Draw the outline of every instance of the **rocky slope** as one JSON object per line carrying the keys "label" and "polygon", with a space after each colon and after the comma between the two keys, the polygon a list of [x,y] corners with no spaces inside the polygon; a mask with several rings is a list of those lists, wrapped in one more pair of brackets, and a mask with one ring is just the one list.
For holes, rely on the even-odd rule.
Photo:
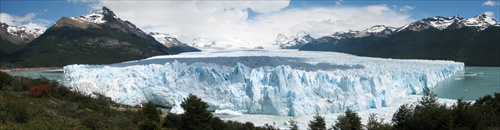
{"label": "rocky slope", "polygon": [[[413,22],[399,28],[387,28],[378,27],[377,31],[355,31],[335,33],[330,36],[326,36],[318,39],[314,42],[303,46],[300,50],[317,51],[333,51],[346,53],[363,56],[391,58],[414,59],[428,59],[453,60],[463,62],[467,65],[482,66],[500,66],[500,29],[500,25],[495,19],[484,14],[480,14],[471,18],[463,18],[456,16],[447,18],[443,17],[433,17]],[[369,32],[367,36],[360,32]]]}
{"label": "rocky slope", "polygon": [[25,26],[15,26],[9,25],[5,23],[0,23],[1,27],[0,28],[0,51],[6,52],[7,53],[11,53],[18,50],[22,48],[28,43],[32,41],[43,33],[45,31],[42,29],[33,27]]}
{"label": "rocky slope", "polygon": [[141,59],[153,56],[160,55],[174,54],[179,52],[170,49],[158,42],[151,36],[145,33],[130,22],[118,18],[112,11],[105,7],[103,9],[92,14],[75,17],[64,17],[57,21],[54,25],[49,28],[40,36],[28,44],[26,48],[12,54],[14,63],[24,67],[51,66],[62,66],[70,64],[104,64],[120,62]]}
{"label": "rocky slope", "polygon": [[175,36],[169,34],[163,33],[154,32],[150,32],[149,35],[155,38],[156,40],[157,41],[161,43],[165,46],[171,50],[173,50],[180,53],[185,52],[193,52],[200,51],[200,50],[190,46],[185,43],[180,42]]}

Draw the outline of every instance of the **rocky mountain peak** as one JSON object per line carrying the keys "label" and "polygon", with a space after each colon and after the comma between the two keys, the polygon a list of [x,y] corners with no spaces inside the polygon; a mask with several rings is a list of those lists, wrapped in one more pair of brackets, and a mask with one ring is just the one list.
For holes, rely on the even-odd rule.
{"label": "rocky mountain peak", "polygon": [[9,25],[5,23],[1,23],[0,34],[1,34],[1,38],[9,41],[13,43],[18,44],[27,43],[33,40],[39,36],[44,33],[45,30],[38,28],[30,26],[15,26]]}
{"label": "rocky mountain peak", "polygon": [[297,35],[293,35],[290,37],[288,37],[283,34],[278,34],[276,39],[274,45],[278,46],[283,49],[297,49],[310,42],[314,41],[316,40],[307,33],[303,31],[301,31],[296,34]]}

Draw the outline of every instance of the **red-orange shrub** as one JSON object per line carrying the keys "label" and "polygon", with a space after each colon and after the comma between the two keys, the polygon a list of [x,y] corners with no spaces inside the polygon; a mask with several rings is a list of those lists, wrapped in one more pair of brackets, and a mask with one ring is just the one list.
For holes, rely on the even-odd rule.
{"label": "red-orange shrub", "polygon": [[43,85],[35,86],[31,87],[28,91],[28,95],[34,97],[42,97],[44,95],[49,95],[51,93],[50,84],[45,84]]}

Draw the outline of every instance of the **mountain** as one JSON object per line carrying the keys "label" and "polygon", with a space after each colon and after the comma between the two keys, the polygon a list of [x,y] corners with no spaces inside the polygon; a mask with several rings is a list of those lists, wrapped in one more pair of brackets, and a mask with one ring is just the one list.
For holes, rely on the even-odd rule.
{"label": "mountain", "polygon": [[201,37],[197,37],[193,39],[189,45],[195,47],[211,47],[217,45],[217,42],[213,40],[208,39],[208,38]]}
{"label": "mountain", "polygon": [[145,33],[129,21],[125,21],[117,17],[112,11],[105,7],[99,11],[91,14],[78,17],[64,17],[58,20],[54,25],[49,28],[41,35],[27,45],[27,47],[13,54],[14,57],[13,62],[20,66],[27,67],[52,66],[62,66],[70,64],[105,64],[135,60],[147,58],[153,56],[179,53],[168,48],[157,41],[151,36]]}
{"label": "mountain", "polygon": [[168,34],[155,32],[151,32],[148,34],[156,39],[156,41],[157,41],[161,43],[165,46],[171,50],[173,50],[180,53],[185,52],[193,52],[200,51],[200,50],[190,46],[185,43],[180,42],[175,36]]}
{"label": "mountain", "polygon": [[386,30],[379,33],[359,36],[363,33],[354,31],[338,33],[335,33],[331,36],[324,36],[309,44],[303,46],[300,50],[317,51],[331,51],[340,52],[363,56],[390,58],[411,59],[453,60],[463,62],[469,66],[500,66],[500,32],[500,24],[493,18],[484,14],[480,14],[472,18],[462,18],[455,16],[447,18],[438,16],[436,17],[428,18],[413,22],[399,28],[379,29],[375,30]]}
{"label": "mountain", "polygon": [[304,32],[300,32],[295,35],[296,36],[287,37],[283,34],[278,34],[277,39],[276,37],[275,43],[274,45],[278,46],[283,49],[298,49],[304,45],[308,43],[313,42],[315,39],[308,34]]}
{"label": "mountain", "polygon": [[9,25],[5,23],[0,23],[1,24],[0,33],[0,51],[6,52],[7,53],[11,53],[15,51],[19,50],[25,46],[28,43],[32,41],[43,33],[44,31],[43,29],[27,26],[15,26]]}

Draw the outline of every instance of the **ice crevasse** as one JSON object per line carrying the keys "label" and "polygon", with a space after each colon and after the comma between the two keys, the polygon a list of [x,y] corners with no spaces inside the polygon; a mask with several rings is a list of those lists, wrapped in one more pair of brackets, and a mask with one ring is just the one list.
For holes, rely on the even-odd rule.
{"label": "ice crevasse", "polygon": [[329,52],[274,51],[253,51],[200,52],[169,56],[162,56],[141,60],[109,65],[70,65],[64,67],[64,75],[69,81],[69,86],[74,90],[90,95],[97,93],[110,97],[116,102],[131,105],[141,104],[150,101],[163,106],[172,107],[172,112],[182,113],[181,102],[190,94],[197,95],[210,105],[210,110],[238,113],[257,114],[284,115],[292,116],[342,112],[348,109],[355,110],[360,110],[390,106],[392,102],[411,94],[416,94],[433,87],[440,81],[464,69],[464,63],[449,61],[414,60],[403,60],[361,57],[339,53]]}

